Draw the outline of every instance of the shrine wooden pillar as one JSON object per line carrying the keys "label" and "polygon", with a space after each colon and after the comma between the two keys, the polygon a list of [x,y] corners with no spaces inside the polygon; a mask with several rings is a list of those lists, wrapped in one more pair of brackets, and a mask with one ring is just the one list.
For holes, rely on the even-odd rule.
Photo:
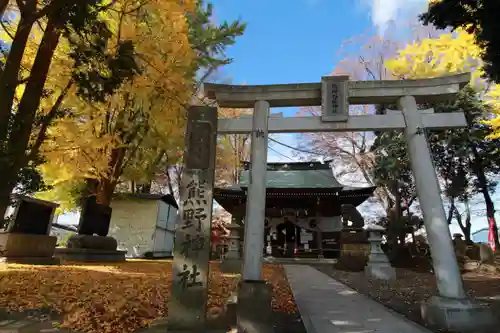
{"label": "shrine wooden pillar", "polygon": [[318,198],[316,204],[316,218],[317,238],[318,254],[318,258],[324,258],[323,251],[323,235],[321,230],[319,226],[319,219],[321,215],[320,212],[320,198]]}

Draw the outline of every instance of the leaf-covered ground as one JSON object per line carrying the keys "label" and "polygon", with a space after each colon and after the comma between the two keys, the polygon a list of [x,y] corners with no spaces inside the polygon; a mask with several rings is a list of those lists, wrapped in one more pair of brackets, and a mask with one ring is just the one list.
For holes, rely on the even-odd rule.
{"label": "leaf-covered ground", "polygon": [[[166,260],[156,261],[139,260],[116,264],[69,264],[58,266],[0,265],[0,309],[16,312],[23,312],[35,309],[53,310],[62,316],[62,326],[81,332],[132,332],[142,327],[148,326],[154,319],[166,317],[171,281],[171,262]],[[274,292],[273,307],[275,311],[286,313],[295,313],[296,309],[292,294],[285,277],[283,267],[279,265],[266,265],[263,272],[264,278],[272,284]],[[209,283],[209,308],[222,307],[234,288],[238,277],[234,275],[225,275],[221,273],[217,264],[212,264]]]}
{"label": "leaf-covered ground", "polygon": [[[365,272],[356,272],[344,271],[325,266],[319,267],[318,265],[317,269],[361,293],[366,295],[402,314],[411,320],[418,323],[423,324],[420,313],[420,304],[434,295],[438,294],[434,275],[430,273],[417,272],[407,269],[397,269],[397,280],[390,282],[386,282],[366,277]],[[488,303],[497,318],[500,318],[500,276],[497,274],[489,274],[478,272],[470,272],[463,275],[464,285],[469,295],[480,299]]]}

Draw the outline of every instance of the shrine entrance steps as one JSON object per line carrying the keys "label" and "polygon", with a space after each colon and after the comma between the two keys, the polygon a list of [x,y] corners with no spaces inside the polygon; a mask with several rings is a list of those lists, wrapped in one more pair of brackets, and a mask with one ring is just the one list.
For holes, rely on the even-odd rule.
{"label": "shrine entrance steps", "polygon": [[339,282],[309,266],[297,265],[285,265],[286,274],[305,327],[308,333],[334,333],[367,332],[404,333],[431,333],[428,330],[410,321],[379,303],[351,289]]}

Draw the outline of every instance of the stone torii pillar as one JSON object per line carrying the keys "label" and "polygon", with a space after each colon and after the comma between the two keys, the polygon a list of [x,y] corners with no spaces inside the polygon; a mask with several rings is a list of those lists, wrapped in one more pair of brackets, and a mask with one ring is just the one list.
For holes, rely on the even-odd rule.
{"label": "stone torii pillar", "polygon": [[266,183],[268,134],[268,124],[270,109],[270,104],[266,101],[260,100],[255,103],[252,126],[250,178],[248,189],[245,225],[245,237],[243,258],[243,279],[249,281],[262,281],[262,266],[264,239],[263,239],[265,223]]}
{"label": "stone torii pillar", "polygon": [[422,121],[423,115],[432,113],[432,109],[419,111],[414,96],[402,96],[398,102],[398,107],[402,110],[406,123],[404,133],[419,201],[423,213],[424,223],[432,257],[439,295],[431,298],[427,303],[422,305],[422,317],[433,326],[454,331],[467,332],[487,332],[495,326],[495,320],[489,310],[483,305],[475,302],[467,297],[464,288],[442,201],[439,185]]}

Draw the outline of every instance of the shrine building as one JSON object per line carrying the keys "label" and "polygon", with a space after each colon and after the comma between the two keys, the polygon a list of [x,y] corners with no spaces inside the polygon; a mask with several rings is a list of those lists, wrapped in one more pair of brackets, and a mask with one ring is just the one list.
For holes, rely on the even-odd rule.
{"label": "shrine building", "polygon": [[[351,187],[341,185],[334,176],[329,162],[293,162],[289,163],[267,163],[266,201],[264,247],[263,252],[274,257],[317,257],[334,258],[338,257],[341,247],[341,235],[347,231],[352,233],[361,232],[359,225],[357,229],[343,223],[342,210],[354,209],[374,193],[375,187]],[[249,184],[250,162],[243,162],[244,169],[241,173],[239,183],[226,187],[214,189],[214,199],[225,209],[232,214],[232,224],[244,225],[247,193]],[[240,239],[244,241],[244,231]],[[354,215],[361,215],[356,211]]]}

